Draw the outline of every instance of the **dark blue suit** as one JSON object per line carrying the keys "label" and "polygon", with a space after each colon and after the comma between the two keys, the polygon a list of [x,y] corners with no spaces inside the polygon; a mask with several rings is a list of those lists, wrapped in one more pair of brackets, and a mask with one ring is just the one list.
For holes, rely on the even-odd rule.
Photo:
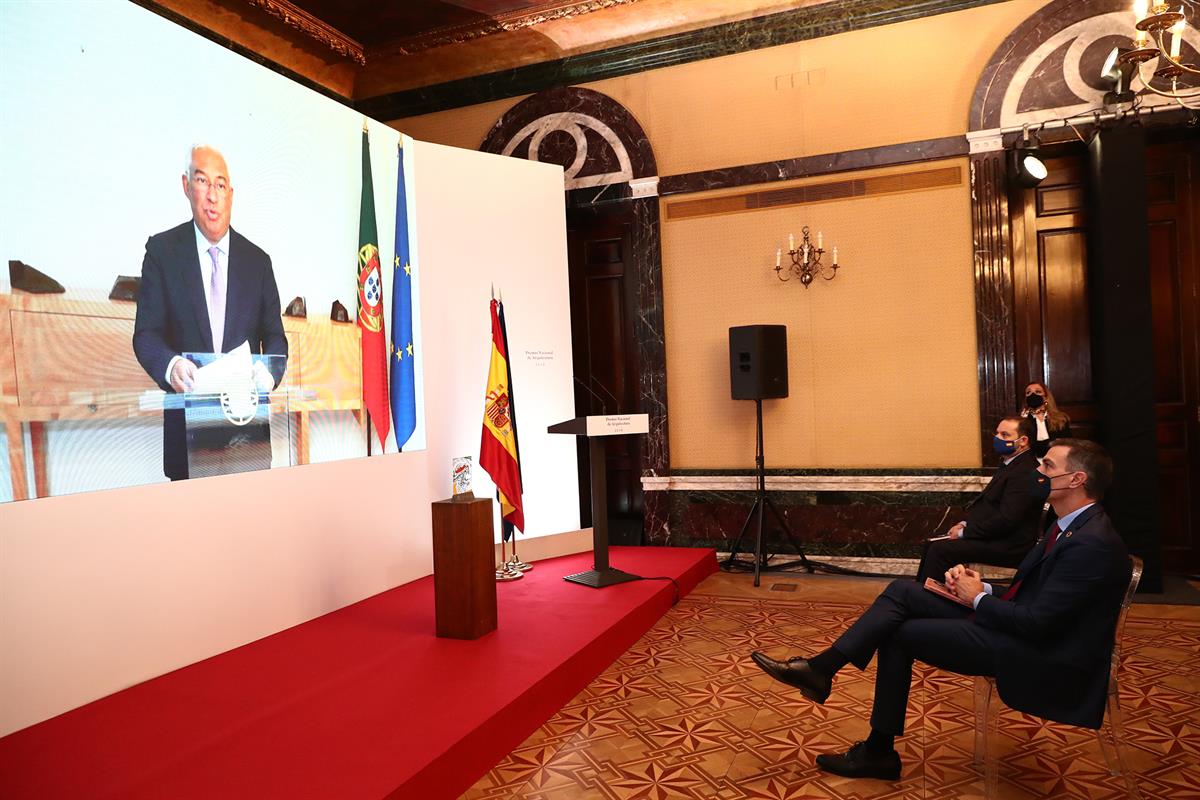
{"label": "dark blue suit", "polygon": [[[168,393],[174,391],[166,380],[167,367],[173,357],[184,352],[212,353],[213,344],[199,260],[194,221],[190,221],[147,239],[132,346],[138,360],[151,378]],[[281,318],[279,295],[268,254],[231,228],[227,261],[226,311],[223,344],[227,351],[247,340],[253,353],[287,356],[288,345]],[[183,410],[169,409],[164,412],[164,475],[174,480],[189,477]],[[283,375],[274,375],[277,383]]]}
{"label": "dark blue suit", "polygon": [[1032,451],[1027,450],[998,469],[988,484],[968,509],[964,538],[927,543],[918,571],[917,580],[922,584],[927,576],[941,581],[949,568],[958,564],[976,563],[1012,567],[1019,565],[1038,535],[1042,506],[1041,500],[1034,496],[1030,474],[1040,466]]}
{"label": "dark blue suit", "polygon": [[1001,700],[1016,710],[1063,723],[1098,729],[1102,723],[1116,620],[1131,575],[1127,550],[1100,505],[1095,505],[1078,515],[1047,555],[1040,539],[1022,562],[1014,579],[1022,582],[1011,602],[996,596],[982,597],[976,613],[927,591],[910,579],[895,580],[833,645],[862,670],[878,651],[878,669],[871,726],[882,733],[902,734],[914,659],[960,674],[995,676]]}

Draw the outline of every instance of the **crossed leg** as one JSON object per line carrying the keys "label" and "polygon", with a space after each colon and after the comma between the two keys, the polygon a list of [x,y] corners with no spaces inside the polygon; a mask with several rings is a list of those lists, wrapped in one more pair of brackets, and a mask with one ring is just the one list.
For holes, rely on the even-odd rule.
{"label": "crossed leg", "polygon": [[877,672],[871,721],[871,729],[894,736],[902,735],[912,679],[912,670],[914,659],[956,674],[995,676],[995,652],[989,631],[968,619],[913,619],[903,623],[888,640],[878,648]]}

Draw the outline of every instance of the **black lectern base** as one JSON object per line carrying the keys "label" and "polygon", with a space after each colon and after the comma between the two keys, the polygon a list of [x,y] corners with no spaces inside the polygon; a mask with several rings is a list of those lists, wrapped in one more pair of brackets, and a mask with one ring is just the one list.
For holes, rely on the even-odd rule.
{"label": "black lectern base", "polygon": [[602,588],[608,586],[630,581],[641,580],[641,576],[633,575],[614,568],[608,568],[603,570],[592,570],[564,576],[564,580],[577,583],[595,588]]}

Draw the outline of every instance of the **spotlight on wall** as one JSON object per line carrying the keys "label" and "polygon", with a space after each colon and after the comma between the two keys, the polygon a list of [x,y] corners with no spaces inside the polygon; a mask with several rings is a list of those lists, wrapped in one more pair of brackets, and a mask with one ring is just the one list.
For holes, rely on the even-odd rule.
{"label": "spotlight on wall", "polygon": [[1048,171],[1039,154],[1039,144],[1036,138],[1031,141],[1027,125],[1022,131],[1022,140],[1015,145],[1009,156],[1010,175],[1021,186],[1027,188],[1033,188],[1042,182],[1048,175]]}
{"label": "spotlight on wall", "polygon": [[1106,109],[1134,102],[1135,94],[1130,85],[1137,69],[1136,64],[1122,56],[1132,50],[1130,48],[1114,47],[1105,60],[1100,72],[1101,80],[1112,83],[1113,89],[1105,94],[1103,98],[1103,104]]}

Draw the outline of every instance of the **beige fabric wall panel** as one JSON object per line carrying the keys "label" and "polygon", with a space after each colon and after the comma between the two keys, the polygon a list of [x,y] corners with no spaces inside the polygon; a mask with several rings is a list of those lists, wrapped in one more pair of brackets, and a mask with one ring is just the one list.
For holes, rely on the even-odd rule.
{"label": "beige fabric wall panel", "polygon": [[[661,176],[964,134],[973,87],[992,53],[1015,27],[1044,4],[1046,0],[1014,0],[1002,3],[681,65],[581,85],[613,97],[631,112],[649,135]],[[404,132],[429,141],[476,149],[496,119],[521,97],[399,120],[391,124]]]}
{"label": "beige fabric wall panel", "polygon": [[388,125],[418,140],[473,150],[477,150],[492,127],[505,112],[527,97],[525,96],[495,101],[418,116],[392,122]]}
{"label": "beige fabric wall panel", "polygon": [[[790,397],[763,402],[767,467],[846,468],[979,467],[973,274],[966,159],[957,159],[919,167],[961,166],[963,181],[953,186],[765,210],[666,221],[663,225],[664,292],[672,468],[750,468],[754,462],[754,402],[730,400],[727,329],[734,325],[783,324],[788,326]],[[776,247],[786,248],[789,232],[799,239],[803,225],[823,232],[827,250],[836,244],[843,267],[831,283],[819,280],[806,290],[795,280],[780,283],[773,270]],[[858,178],[914,171],[911,167],[838,176]],[[794,184],[818,183],[829,177]]]}

